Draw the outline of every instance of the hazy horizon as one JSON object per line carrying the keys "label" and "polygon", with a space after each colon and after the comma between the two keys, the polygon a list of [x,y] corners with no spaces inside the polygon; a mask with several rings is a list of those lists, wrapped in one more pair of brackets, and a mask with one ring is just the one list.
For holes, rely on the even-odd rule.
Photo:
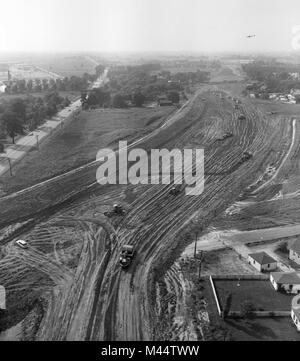
{"label": "hazy horizon", "polygon": [[[0,25],[0,52],[9,53],[19,52],[32,53],[56,53],[96,52],[111,53],[117,52],[124,53],[179,53],[183,52],[196,53],[239,53],[292,52],[292,28],[300,23],[300,2],[295,0],[284,3],[278,0],[212,0],[208,2],[203,0],[111,0],[107,1],[101,0],[12,0],[1,4],[2,13],[6,15],[2,17]],[[255,38],[245,38],[250,34],[256,34]]]}

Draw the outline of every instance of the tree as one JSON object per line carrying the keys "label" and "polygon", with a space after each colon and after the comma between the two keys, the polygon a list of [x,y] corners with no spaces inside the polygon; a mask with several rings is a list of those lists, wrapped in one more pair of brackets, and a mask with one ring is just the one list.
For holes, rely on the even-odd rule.
{"label": "tree", "polygon": [[84,103],[88,106],[100,106],[100,107],[104,106],[108,106],[110,102],[110,97],[111,97],[109,92],[104,90],[100,88],[97,88],[92,90],[86,100],[86,103]]}
{"label": "tree", "polygon": [[140,92],[135,92],[133,95],[133,99],[132,97],[133,102],[136,107],[142,107],[146,99],[146,97]]}
{"label": "tree", "polygon": [[95,72],[98,78],[103,72],[104,72],[105,68],[104,66],[99,64],[99,66],[98,64],[95,68]]}
{"label": "tree", "polygon": [[117,93],[113,98],[112,105],[115,108],[126,108],[127,106],[126,101],[125,103],[124,97],[120,94]]}
{"label": "tree", "polygon": [[19,134],[24,134],[24,130],[22,121],[18,115],[18,114],[11,112],[13,111],[8,110],[2,115],[2,119],[6,129],[7,133],[12,139],[12,142],[14,145],[15,141],[15,137]]}
{"label": "tree", "polygon": [[256,310],[256,308],[252,302],[248,300],[247,300],[243,302],[241,306],[241,313],[242,317],[246,319],[250,319],[254,317],[254,314]]}
{"label": "tree", "polygon": [[230,311],[232,303],[232,293],[230,292],[229,291],[226,295],[224,311],[223,314],[223,315],[225,319],[228,315]]}
{"label": "tree", "polygon": [[88,95],[86,92],[82,92],[81,95],[81,101],[82,107],[86,104]]}

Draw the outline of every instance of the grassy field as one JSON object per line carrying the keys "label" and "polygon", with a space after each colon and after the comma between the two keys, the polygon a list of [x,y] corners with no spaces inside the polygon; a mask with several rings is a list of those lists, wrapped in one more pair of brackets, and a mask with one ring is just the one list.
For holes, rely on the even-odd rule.
{"label": "grassy field", "polygon": [[263,318],[251,320],[245,320],[241,319],[237,320],[226,320],[225,324],[228,328],[230,332],[231,339],[234,341],[300,341],[300,333],[296,329],[290,317],[283,317],[281,318]]}
{"label": "grassy field", "polygon": [[290,311],[293,297],[292,295],[287,295],[282,293],[276,292],[268,280],[233,280],[217,279],[213,281],[223,310],[224,308],[227,293],[232,293],[232,302],[231,311],[241,311],[241,306],[244,301],[251,301],[258,311]]}
{"label": "grassy field", "polygon": [[41,181],[75,168],[88,162],[95,160],[97,152],[102,148],[107,147],[116,147],[119,140],[133,140],[149,132],[161,124],[166,118],[170,114],[174,111],[175,107],[164,107],[162,108],[136,108],[121,110],[115,109],[88,111],[90,112],[82,112],[79,117],[68,124],[54,136],[45,141],[39,151],[33,150],[17,165],[14,168],[14,173],[13,177],[6,175],[1,177],[0,182],[0,186],[4,194],[32,185]]}

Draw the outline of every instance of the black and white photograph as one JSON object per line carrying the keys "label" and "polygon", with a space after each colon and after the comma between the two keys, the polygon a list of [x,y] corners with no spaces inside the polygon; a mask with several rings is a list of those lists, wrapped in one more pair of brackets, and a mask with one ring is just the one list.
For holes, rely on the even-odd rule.
{"label": "black and white photograph", "polygon": [[203,342],[300,341],[300,1],[294,0],[0,0],[1,17],[0,26],[0,336],[1,346],[6,341],[84,341],[97,347],[97,358],[119,356],[128,359],[146,356],[200,357]]}

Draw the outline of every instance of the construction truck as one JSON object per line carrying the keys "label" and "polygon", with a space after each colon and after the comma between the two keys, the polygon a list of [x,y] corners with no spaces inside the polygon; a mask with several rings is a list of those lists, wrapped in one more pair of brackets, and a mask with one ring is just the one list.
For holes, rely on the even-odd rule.
{"label": "construction truck", "polygon": [[111,211],[105,212],[104,211],[104,215],[110,218],[110,217],[115,216],[121,216],[125,215],[125,211],[121,205],[116,203],[116,204],[113,205],[113,209]]}
{"label": "construction truck", "polygon": [[122,248],[120,257],[119,262],[122,268],[126,268],[129,267],[135,254],[134,247],[130,245],[124,245]]}
{"label": "construction truck", "polygon": [[241,115],[237,118],[240,120],[245,120],[246,119],[245,115]]}

